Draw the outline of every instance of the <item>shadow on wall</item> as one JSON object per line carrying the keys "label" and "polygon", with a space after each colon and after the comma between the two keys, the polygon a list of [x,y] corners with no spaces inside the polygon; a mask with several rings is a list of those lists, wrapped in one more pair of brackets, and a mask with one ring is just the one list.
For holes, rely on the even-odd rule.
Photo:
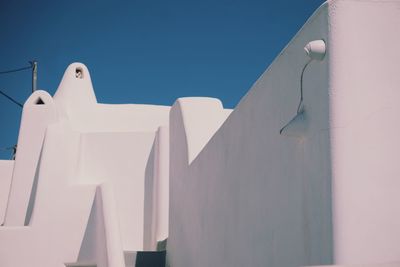
{"label": "shadow on wall", "polygon": [[136,259],[136,263],[135,267],[147,267],[151,266],[152,267],[165,267],[166,261],[166,251],[157,251],[151,252],[145,251],[147,252],[138,252]]}

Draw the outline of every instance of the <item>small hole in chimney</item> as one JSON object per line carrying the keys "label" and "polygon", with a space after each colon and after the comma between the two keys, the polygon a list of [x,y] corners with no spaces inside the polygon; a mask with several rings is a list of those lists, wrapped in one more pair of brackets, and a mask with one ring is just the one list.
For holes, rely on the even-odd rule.
{"label": "small hole in chimney", "polygon": [[83,79],[83,72],[82,68],[78,67],[75,69],[75,77],[79,79]]}
{"label": "small hole in chimney", "polygon": [[43,99],[39,97],[35,102],[36,105],[44,105],[45,104],[43,100],[41,100]]}

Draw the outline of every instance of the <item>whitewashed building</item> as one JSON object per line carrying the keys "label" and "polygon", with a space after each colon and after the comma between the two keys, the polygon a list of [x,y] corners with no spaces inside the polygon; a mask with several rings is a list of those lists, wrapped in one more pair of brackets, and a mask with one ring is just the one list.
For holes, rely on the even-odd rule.
{"label": "whitewashed building", "polygon": [[172,267],[268,266],[281,267],[325,265],[364,266],[400,266],[400,104],[400,1],[348,0],[333,0],[325,3],[317,10],[233,110],[225,109],[219,100],[211,98],[179,98],[172,107],[134,104],[114,105],[97,103],[88,69],[82,63],[73,63],[67,69],[55,95],[51,96],[45,91],[35,91],[24,104],[15,160],[0,160],[0,267],[42,267],[89,266],[106,267],[155,266],[154,257]]}

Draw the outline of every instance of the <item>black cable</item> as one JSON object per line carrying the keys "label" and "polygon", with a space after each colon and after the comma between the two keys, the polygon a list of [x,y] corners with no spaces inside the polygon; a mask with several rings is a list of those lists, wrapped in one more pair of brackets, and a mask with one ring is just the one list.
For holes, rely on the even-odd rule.
{"label": "black cable", "polygon": [[29,69],[32,69],[32,65],[28,67],[25,67],[11,70],[4,71],[0,71],[0,74],[5,74],[17,72]]}
{"label": "black cable", "polygon": [[311,63],[312,59],[310,59],[305,65],[302,70],[301,74],[300,83],[300,99],[297,110],[297,114],[299,114],[301,112],[301,108],[303,101],[303,78],[305,70],[310,63]]}
{"label": "black cable", "polygon": [[[2,74],[6,74],[13,73],[30,69],[33,69],[34,67],[34,61],[30,61],[30,66],[20,68],[16,69],[8,70],[4,71],[0,71],[0,75]],[[2,95],[14,103],[22,108],[23,106],[23,105],[8,95],[2,91],[0,89],[0,94]],[[13,150],[12,159],[15,159],[15,156],[17,147],[16,145],[12,147],[6,147],[0,148],[0,152],[1,151]]]}
{"label": "black cable", "polygon": [[304,73],[307,67],[312,61],[311,57],[307,62],[302,69],[301,73],[300,82],[300,99],[297,110],[296,114],[297,115],[280,129],[279,133],[282,134],[283,130],[291,123],[296,116],[302,113],[303,112],[302,108],[303,100],[303,79]]}
{"label": "black cable", "polygon": [[22,108],[23,106],[23,105],[11,97],[9,96],[5,93],[0,90],[0,94],[7,98],[8,99]]}

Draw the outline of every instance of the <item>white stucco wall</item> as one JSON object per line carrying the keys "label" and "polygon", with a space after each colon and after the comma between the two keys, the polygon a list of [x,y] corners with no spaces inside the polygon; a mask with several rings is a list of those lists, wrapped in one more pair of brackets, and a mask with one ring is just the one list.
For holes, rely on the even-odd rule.
{"label": "white stucco wall", "polygon": [[[398,121],[399,105],[400,37],[397,28],[400,23],[400,1],[346,0],[332,0],[321,6],[254,85],[234,110],[224,109],[220,100],[203,97],[179,98],[172,107],[134,104],[125,105],[97,104],[88,69],[82,63],[73,63],[67,69],[54,97],[43,91],[36,91],[24,104],[16,160],[0,161],[0,220],[0,267],[36,267],[89,266],[110,267],[133,266],[123,261],[139,251],[162,249],[167,238],[168,260],[172,267],[201,266],[310,266],[336,264],[340,266],[399,266],[400,256],[399,176],[400,166],[396,161],[400,146]],[[327,49],[324,59],[311,61],[304,70],[302,113],[297,113],[300,98],[301,74],[309,59],[302,47],[312,40],[324,40]],[[281,135],[281,128],[291,122]]]}
{"label": "white stucco wall", "polygon": [[[318,38],[328,40],[327,5],[323,5],[313,16],[251,89],[191,164],[185,155],[192,145],[181,141],[197,135],[184,121],[186,110],[176,103],[172,108],[170,120],[171,137],[170,234],[168,241],[168,256],[170,265],[175,267],[186,266],[294,266],[317,264],[328,264],[332,262],[332,250],[329,137],[328,124],[329,119],[328,90],[328,56],[324,61],[311,63],[304,76],[304,97],[308,128],[302,140],[279,135],[279,131],[296,113],[300,95],[300,73],[308,59],[303,48],[308,42]],[[205,107],[197,110],[206,121],[209,117]]]}
{"label": "white stucco wall", "polygon": [[162,126],[158,128],[151,152],[146,165],[144,187],[144,215],[143,236],[144,241],[143,246],[143,250],[150,251],[165,249],[162,245],[168,237],[169,209],[169,128],[166,126]]}
{"label": "white stucco wall", "polygon": [[87,133],[82,135],[80,146],[81,150],[79,172],[77,176],[79,183],[96,184],[107,182],[111,183],[115,191],[118,192],[115,196],[116,205],[120,222],[121,235],[124,250],[135,251],[142,250],[143,245],[144,183],[145,168],[155,136],[154,133],[127,132],[129,133]]}
{"label": "white stucco wall", "polygon": [[[400,77],[398,73],[400,58],[398,50],[400,39],[397,28],[400,23],[400,1],[349,1],[338,0],[325,3],[309,20],[247,94],[192,163],[185,157],[192,144],[178,141],[191,138],[196,134],[192,127],[184,123],[186,111],[176,103],[171,110],[171,150],[170,235],[168,243],[168,256],[171,266],[297,266],[327,264],[377,264],[400,261],[399,243],[400,239],[399,193],[398,195],[400,169],[396,161],[400,145],[397,138],[400,129],[397,122]],[[328,47],[323,62],[313,61],[304,71],[304,119],[297,121],[295,132],[279,136],[279,130],[295,116],[300,96],[300,72],[308,60],[302,48],[311,40],[323,39]]]}
{"label": "white stucco wall", "polygon": [[400,22],[400,1],[332,1],[330,5],[330,46],[331,58],[330,79],[331,135],[333,180],[335,260],[339,264],[386,262],[400,261],[400,208],[398,204],[400,200],[400,166],[397,162],[398,154],[400,150],[400,131],[399,122],[400,106],[398,102],[400,95],[399,87],[400,83],[400,36],[398,26]]}
{"label": "white stucco wall", "polygon": [[74,186],[67,183],[76,163],[77,148],[73,144],[78,140],[77,135],[71,134],[62,122],[51,126],[46,131],[46,137],[42,149],[42,155],[39,161],[37,187],[34,199],[34,209],[28,226],[8,226],[0,227],[0,266],[10,267],[29,266],[52,266],[63,267],[65,262],[76,261],[94,198],[96,185]]}
{"label": "white stucco wall", "polygon": [[[167,238],[168,218],[168,181],[168,128],[161,125],[168,125],[170,107],[150,105],[114,105],[98,104],[94,92],[87,68],[81,62],[69,65],[54,97],[43,91],[36,91],[24,104],[16,161],[1,161],[0,168],[2,191],[0,212],[5,212],[5,226],[0,228],[0,267],[38,266],[93,266],[116,267],[125,266],[124,254],[144,250],[144,235],[148,229],[144,226],[146,167],[152,155],[154,159],[154,186],[151,190],[156,192],[156,206],[151,208],[160,220],[151,222],[155,232],[151,241],[156,243]],[[159,144],[158,148],[150,155],[157,136]],[[83,71],[83,76],[76,77],[76,69]],[[44,102],[36,103],[39,98]]]}
{"label": "white stucco wall", "polygon": [[[18,139],[18,148],[15,161],[10,193],[6,212],[5,225],[12,226],[21,226],[26,225],[25,221],[34,180],[38,170],[38,164],[45,136],[46,128],[57,120],[57,112],[52,98],[46,91],[35,91],[28,99],[25,103],[21,120],[21,124]],[[40,99],[45,104],[37,104]]]}
{"label": "white stucco wall", "polygon": [[0,225],[3,225],[8,201],[9,194],[14,166],[14,160],[0,160]]}

